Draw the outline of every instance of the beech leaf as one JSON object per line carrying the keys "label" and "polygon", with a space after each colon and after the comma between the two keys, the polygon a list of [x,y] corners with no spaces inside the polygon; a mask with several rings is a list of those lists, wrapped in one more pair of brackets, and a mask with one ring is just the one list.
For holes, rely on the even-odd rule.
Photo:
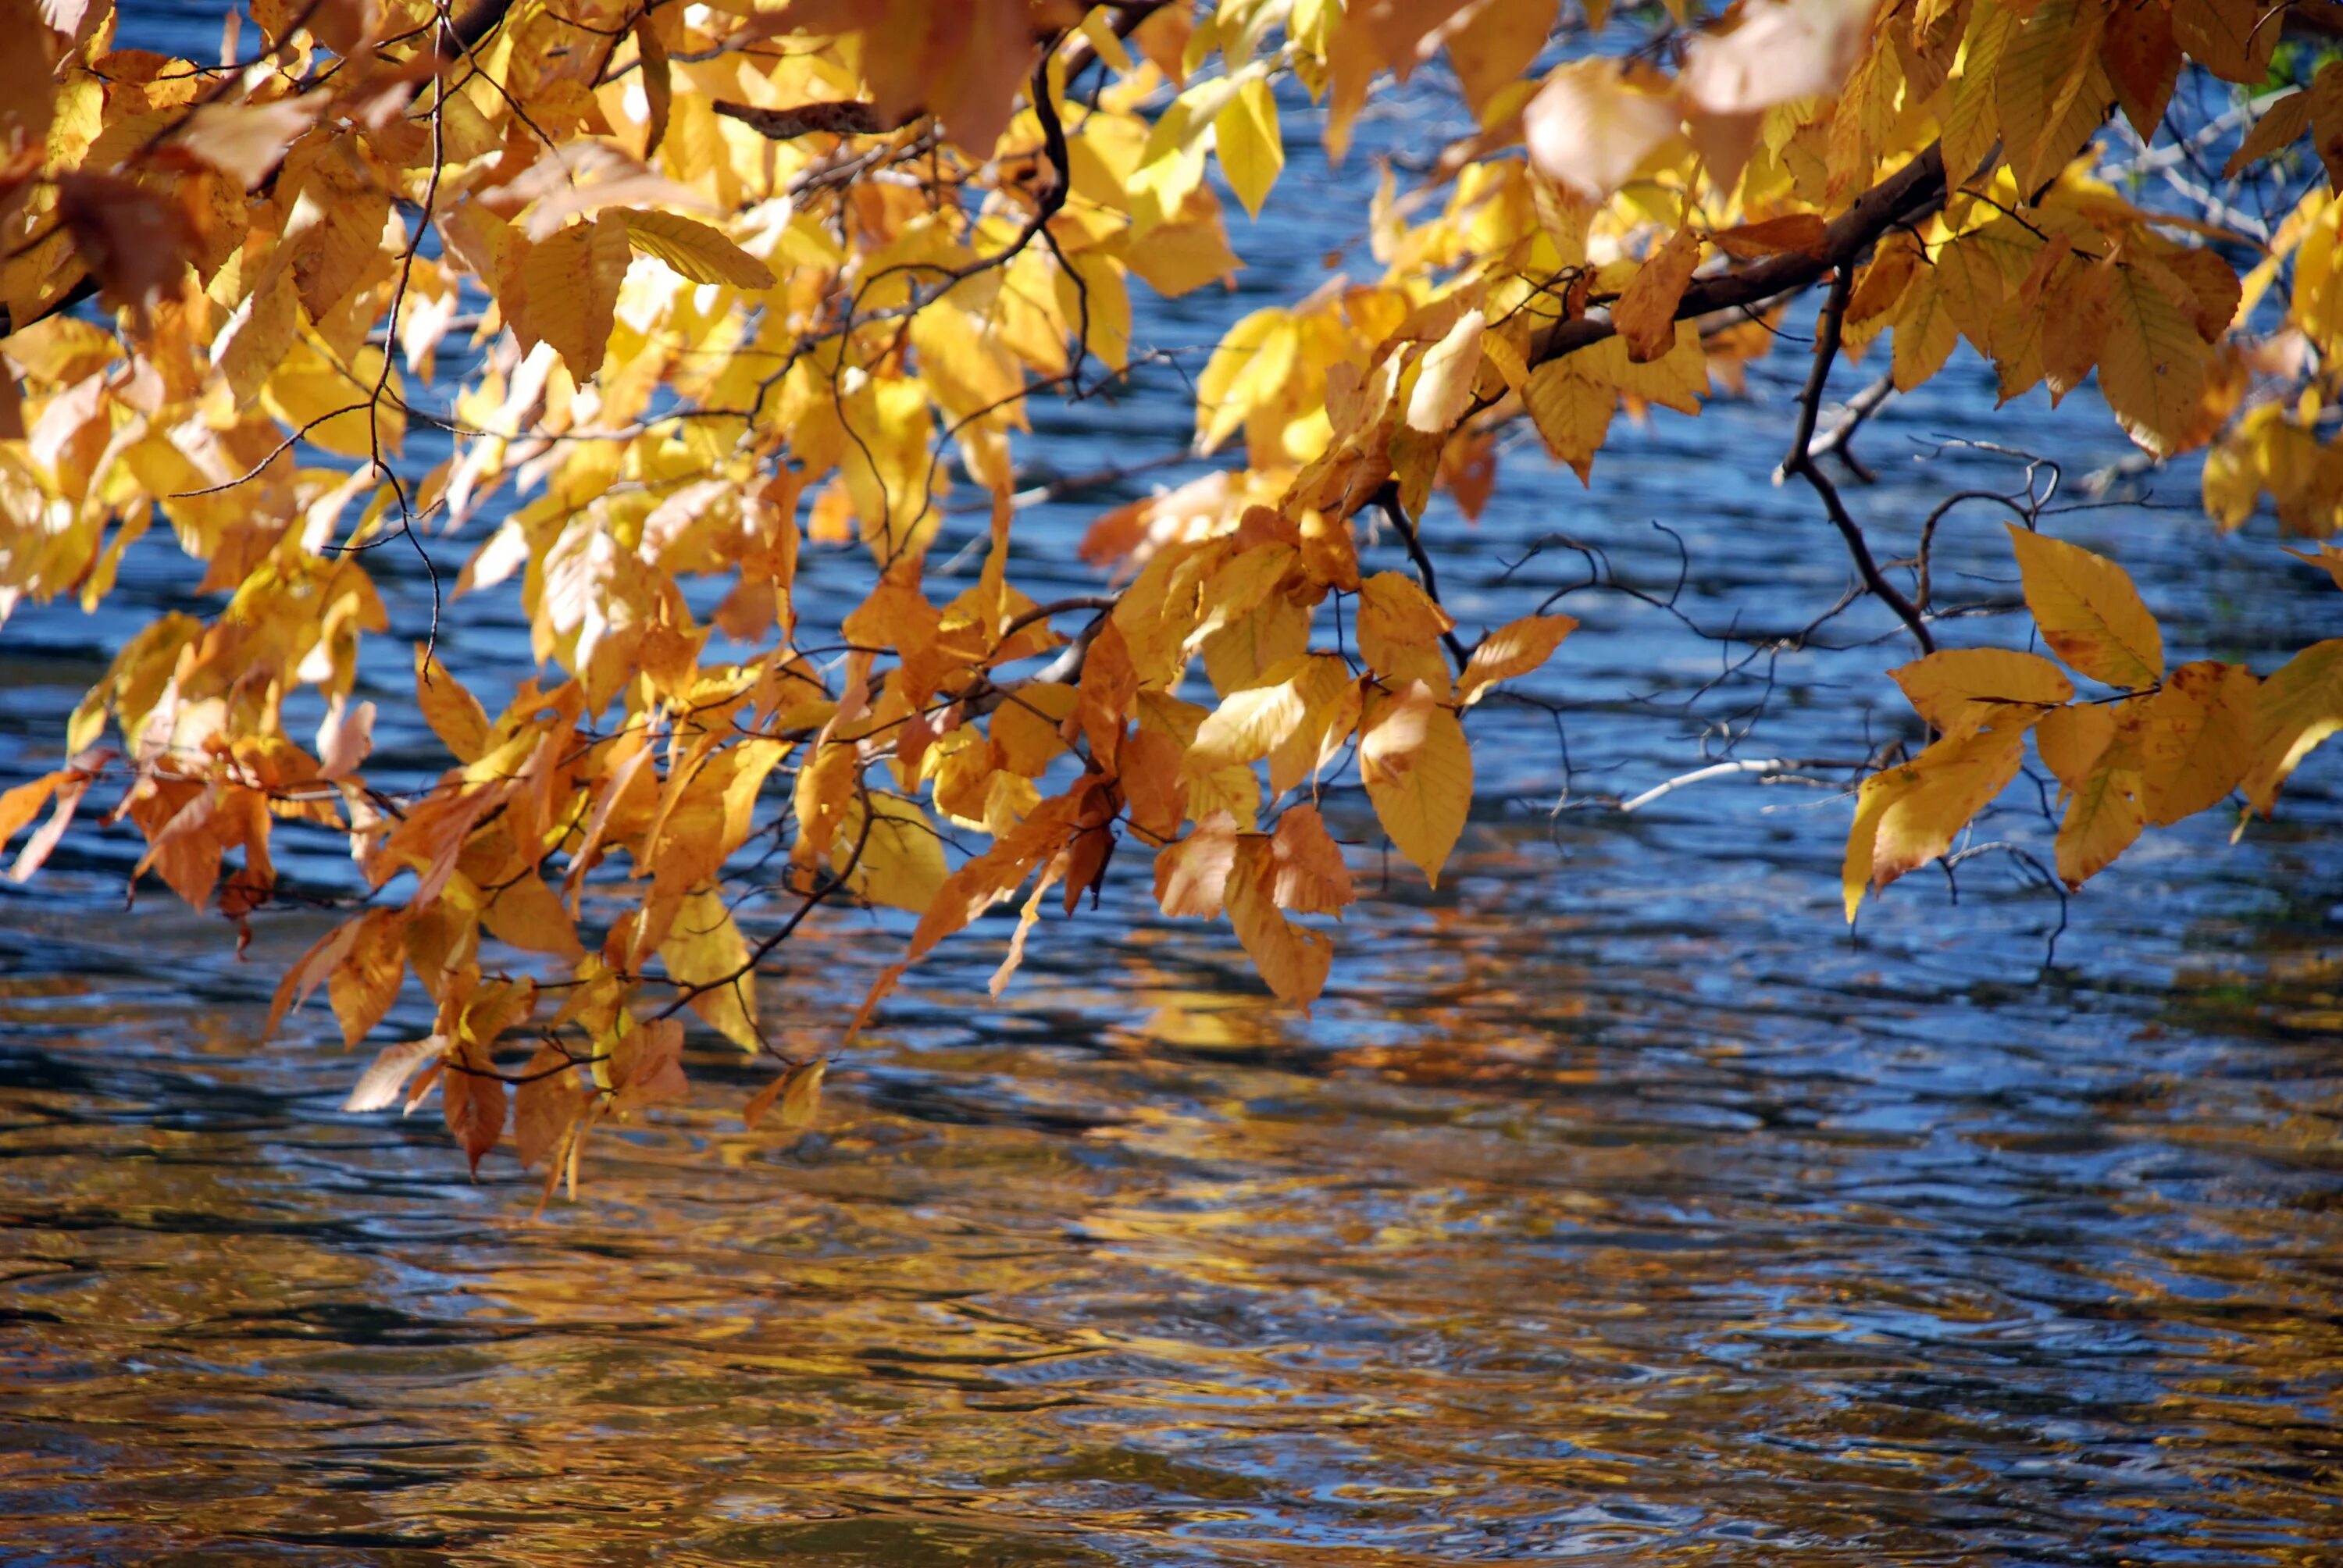
{"label": "beech leaf", "polygon": [[2081,548],[2006,524],[2021,570],[2025,597],[2046,641],[2069,668],[2110,686],[2135,689],[2155,685],[2164,672],[2161,631],[2127,572],[2113,561]]}

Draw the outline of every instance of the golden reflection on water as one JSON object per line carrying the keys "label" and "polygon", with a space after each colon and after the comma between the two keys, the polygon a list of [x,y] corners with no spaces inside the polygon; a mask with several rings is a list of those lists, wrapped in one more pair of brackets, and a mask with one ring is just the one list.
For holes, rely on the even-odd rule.
{"label": "golden reflection on water", "polygon": [[1601,932],[1523,923],[1497,900],[1391,917],[1373,984],[1303,1021],[1220,983],[1206,940],[1148,929],[1113,956],[1044,950],[1008,1008],[975,1013],[951,974],[909,996],[895,1032],[835,1075],[825,1124],[803,1139],[745,1134],[730,1112],[749,1076],[709,1051],[692,1108],[601,1143],[586,1203],[529,1217],[534,1188],[501,1153],[474,1188],[434,1129],[330,1111],[354,1061],[307,1045],[249,1051],[252,1004],[192,1000],[124,951],[75,948],[47,971],[0,981],[0,1553],[11,1561],[990,1563],[2323,1563],[2343,1551],[2337,1395],[2343,1373],[2343,1249],[2332,1039],[2309,1039],[2334,1000],[2336,954],[2287,954],[2253,980],[2207,969],[2160,997],[1983,1012],[1922,988],[1915,960],[1842,953],[1792,986],[1761,944],[1647,935],[1635,970],[1600,960]]}

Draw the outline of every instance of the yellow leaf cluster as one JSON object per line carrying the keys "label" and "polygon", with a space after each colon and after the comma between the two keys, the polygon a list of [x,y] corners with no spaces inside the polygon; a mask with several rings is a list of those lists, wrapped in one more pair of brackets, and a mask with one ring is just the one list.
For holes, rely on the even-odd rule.
{"label": "yellow leaf cluster", "polygon": [[[276,900],[279,829],[346,844],[365,895],[287,973],[268,1027],[322,990],[347,1043],[377,1033],[411,984],[432,1022],[367,1068],[352,1104],[415,1106],[431,1092],[475,1167],[503,1142],[573,1187],[588,1129],[681,1095],[687,1017],[786,1068],[749,1112],[809,1122],[829,1055],[776,1042],[805,1023],[759,996],[783,947],[831,906],[901,911],[910,941],[847,1029],[863,1029],[910,964],[1007,902],[1005,987],[1054,893],[1070,918],[1137,839],[1165,915],[1223,920],[1275,996],[1306,1007],[1328,985],[1351,841],[1383,839],[1437,885],[1474,814],[1466,712],[1545,667],[1578,623],[1543,606],[1440,598],[1444,531],[1514,480],[1500,437],[1519,419],[1586,484],[1621,413],[1695,415],[1773,345],[1791,295],[1829,284],[1846,354],[1885,340],[1888,387],[1918,388],[1969,346],[2007,397],[2097,382],[2117,423],[2157,459],[2203,447],[2207,513],[2321,541],[2341,528],[2343,65],[2288,65],[2259,0],[1746,0],[1705,20],[1672,3],[1666,49],[1590,49],[1612,7],[1531,0],[1222,0],[1211,6],[923,0],[503,10],[455,68],[448,23],[416,0],[265,12],[269,68],[226,74],[127,45],[106,0],[71,26],[32,6],[0,79],[0,603],[108,600],[130,549],[177,549],[192,598],[129,638],[68,724],[69,760],[0,795],[16,880],[46,860],[104,780],[147,876],[240,925]],[[2142,834],[2242,797],[2258,813],[2343,716],[2340,643],[2316,642],[2267,675],[2211,659],[2167,668],[2162,630],[2120,567],[2026,528],[2009,536],[2041,652],[1947,648],[1893,672],[1930,738],[1858,787],[1846,904],[1956,847],[2022,765],[2026,736],[2060,787],[2057,874],[2080,886]],[[1376,85],[1446,60],[1470,125],[1373,198],[1354,266],[1300,299],[1253,300],[1198,354],[1151,340],[1134,289],[1206,301],[1239,274],[1245,220],[1310,200],[1285,165],[1309,115],[1338,158]],[[1037,396],[1091,400],[1168,363],[1193,377],[1196,472],[1098,517],[1079,550],[1102,591],[1040,601],[1023,508],[1078,487],[1039,479]],[[2268,231],[2099,178],[2092,150],[2111,111],[2152,136],[2187,70],[2255,85],[2297,73],[2237,139],[2230,172],[2299,178]],[[452,764],[407,789],[383,786],[360,657],[392,625],[375,573],[417,551],[433,569],[433,619],[415,625],[414,710]],[[530,658],[482,701],[437,657],[437,619],[493,591],[518,598]],[[475,524],[473,554],[440,585],[437,555]],[[805,625],[840,582],[852,608]]]}

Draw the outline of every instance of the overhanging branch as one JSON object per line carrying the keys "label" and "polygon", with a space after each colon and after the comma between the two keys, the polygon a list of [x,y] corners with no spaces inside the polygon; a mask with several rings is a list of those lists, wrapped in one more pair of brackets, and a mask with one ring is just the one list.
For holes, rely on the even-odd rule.
{"label": "overhanging branch", "polygon": [[[1941,146],[1934,142],[1910,163],[1859,196],[1846,212],[1828,225],[1823,244],[1816,250],[1784,253],[1745,269],[1696,280],[1685,288],[1674,317],[1680,321],[1721,311],[1748,307],[1805,289],[1835,270],[1848,268],[1888,230],[1927,216],[1941,207],[1948,196]],[[1615,329],[1608,319],[1580,317],[1551,325],[1533,338],[1527,360],[1533,366],[1553,361],[1614,335]]]}

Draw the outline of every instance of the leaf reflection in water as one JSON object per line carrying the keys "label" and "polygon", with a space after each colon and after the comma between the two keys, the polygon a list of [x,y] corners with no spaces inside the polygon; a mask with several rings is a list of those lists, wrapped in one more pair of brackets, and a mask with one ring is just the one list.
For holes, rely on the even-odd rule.
{"label": "leaf reflection in water", "polygon": [[[1967,979],[1990,917],[1959,954],[1835,948],[1729,924],[1724,891],[1576,895],[1569,920],[1522,921],[1554,862],[1480,832],[1459,894],[1433,910],[1369,905],[1357,934],[1390,959],[1305,1025],[1257,995],[1222,989],[1202,936],[1143,927],[1113,961],[1044,943],[1021,1008],[970,1013],[985,956],[939,977],[834,1084],[820,1131],[744,1132],[721,1046],[695,1054],[692,1104],[609,1140],[589,1202],[529,1220],[535,1184],[499,1150],[467,1184],[431,1129],[339,1113],[349,1062],[312,1040],[247,1054],[268,964],[192,997],[170,960],[95,927],[10,931],[0,1020],[5,1480],[12,1557],[430,1561],[970,1563],[1340,1560],[2302,1562],[2343,1525],[2332,1476],[2339,1346],[2332,950],[2288,944],[2255,975],[2206,964],[2164,990],[2116,983],[1997,998]],[[868,963],[842,939],[828,955],[847,994]],[[1593,831],[1572,847],[1580,864],[1621,849]]]}

